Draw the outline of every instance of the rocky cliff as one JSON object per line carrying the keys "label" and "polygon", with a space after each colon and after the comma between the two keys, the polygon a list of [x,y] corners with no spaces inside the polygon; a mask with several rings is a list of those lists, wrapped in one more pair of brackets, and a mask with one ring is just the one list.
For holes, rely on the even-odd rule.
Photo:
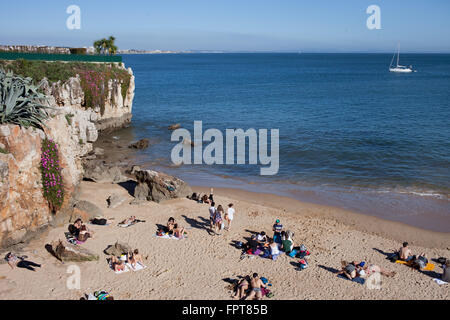
{"label": "rocky cliff", "polygon": [[0,248],[21,242],[35,232],[51,223],[56,218],[50,211],[47,201],[43,196],[40,169],[41,143],[45,136],[54,140],[58,145],[65,191],[66,195],[63,211],[69,209],[72,196],[83,176],[82,158],[92,150],[92,143],[96,141],[100,131],[111,130],[125,126],[131,121],[132,105],[134,94],[134,78],[131,69],[127,69],[131,76],[130,84],[124,100],[121,91],[121,83],[113,79],[108,82],[107,95],[103,112],[98,108],[91,109],[84,107],[84,93],[81,87],[79,76],[74,77],[65,82],[49,83],[46,79],[42,80],[42,88],[48,99],[47,104],[55,108],[46,122],[44,131],[32,128],[27,129],[14,125],[0,125]]}

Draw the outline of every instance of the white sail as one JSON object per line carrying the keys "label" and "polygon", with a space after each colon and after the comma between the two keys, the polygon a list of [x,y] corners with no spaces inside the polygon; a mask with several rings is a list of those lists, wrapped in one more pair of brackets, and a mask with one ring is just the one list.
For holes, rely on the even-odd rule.
{"label": "white sail", "polygon": [[400,48],[400,43],[398,44],[397,59],[397,65],[394,67],[392,64],[395,57],[395,52],[391,62],[389,69],[390,72],[406,73],[410,73],[413,72],[412,66],[409,67],[403,66],[399,64]]}

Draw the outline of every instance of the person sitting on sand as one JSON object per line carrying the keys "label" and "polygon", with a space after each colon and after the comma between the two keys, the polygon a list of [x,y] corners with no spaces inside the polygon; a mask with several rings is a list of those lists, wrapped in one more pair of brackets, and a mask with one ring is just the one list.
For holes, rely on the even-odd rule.
{"label": "person sitting on sand", "polygon": [[231,202],[228,206],[227,212],[225,216],[225,220],[226,220],[228,224],[227,229],[228,232],[230,229],[231,224],[234,218],[235,210],[232,203]]}
{"label": "person sitting on sand", "polygon": [[223,207],[220,204],[217,208],[217,209],[215,212],[214,220],[215,230],[216,234],[220,234],[221,226],[221,225],[223,221],[222,216],[224,213]]}
{"label": "person sitting on sand", "polygon": [[115,256],[114,255],[111,259],[111,265],[113,269],[115,272],[124,271],[125,269],[125,262],[120,259],[119,259]]}
{"label": "person sitting on sand", "polygon": [[81,219],[79,218],[77,219],[76,219],[74,223],[70,225],[69,224],[68,230],[72,236],[73,235],[77,240],[80,232],[80,230],[83,224]]}
{"label": "person sitting on sand", "polygon": [[201,199],[202,201],[202,203],[209,204],[211,203],[211,206],[213,202],[209,202],[211,201],[209,200],[207,195],[205,195],[207,194],[203,195]]}
{"label": "person sitting on sand", "polygon": [[266,234],[263,230],[262,232],[257,235],[256,238],[257,241],[260,246],[264,247],[269,242]]}
{"label": "person sitting on sand", "polygon": [[270,257],[273,259],[271,260],[276,260],[277,258],[281,253],[279,250],[278,244],[273,240],[271,240],[270,243],[269,247],[270,249]]}
{"label": "person sitting on sand", "polygon": [[286,253],[290,253],[292,250],[294,246],[294,243],[292,239],[293,235],[293,233],[289,230],[285,232],[284,239],[282,236],[282,251],[284,251]]}
{"label": "person sitting on sand", "polygon": [[84,242],[89,238],[93,238],[93,233],[92,231],[88,229],[86,225],[82,225],[82,226],[79,233],[78,240],[82,242]]}
{"label": "person sitting on sand", "polygon": [[142,256],[139,253],[138,249],[136,249],[131,253],[129,253],[129,261],[132,267],[135,268],[137,264],[138,263],[139,263],[143,266],[144,265]]}
{"label": "person sitting on sand", "polygon": [[167,231],[169,235],[172,235],[174,231],[174,229],[176,222],[175,224],[175,219],[172,217],[171,216],[168,220],[166,229],[166,233]]}
{"label": "person sitting on sand", "polygon": [[420,270],[424,269],[427,265],[428,263],[428,259],[426,254],[424,253],[422,253],[418,256],[411,260],[412,262],[412,267],[416,268],[419,270]]}
{"label": "person sitting on sand", "polygon": [[176,224],[174,226],[173,232],[174,236],[180,239],[184,237],[185,231],[184,227],[180,226],[182,225]]}
{"label": "person sitting on sand", "polygon": [[354,261],[347,263],[345,260],[340,262],[342,267],[341,271],[336,274],[338,275],[342,275],[342,274],[350,280],[352,280],[357,277],[357,268],[358,264]]}
{"label": "person sitting on sand", "polygon": [[399,256],[399,260],[405,261],[409,261],[413,259],[414,258],[412,255],[411,251],[408,246],[408,242],[404,242],[401,248],[399,249],[398,254]]}
{"label": "person sitting on sand", "polygon": [[255,296],[256,298],[256,300],[261,300],[263,296],[262,295],[261,288],[266,288],[266,286],[263,282],[259,277],[257,273],[254,273],[252,278],[250,282],[252,290],[251,291],[248,297],[249,300],[252,300]]}
{"label": "person sitting on sand", "polygon": [[209,207],[210,221],[210,227],[211,231],[212,231],[215,224],[214,221],[215,214],[216,212],[215,204],[216,203],[212,202],[210,208]]}
{"label": "person sitting on sand", "polygon": [[249,275],[247,275],[238,282],[236,290],[236,294],[233,297],[233,299],[239,299],[239,300],[244,298],[247,290],[248,290],[251,280]]}
{"label": "person sitting on sand", "polygon": [[33,271],[36,271],[34,267],[41,267],[41,265],[30,261],[24,260],[28,257],[25,256],[21,257],[19,257],[14,254],[10,252],[5,256],[5,259],[11,268],[12,269],[14,269],[14,267],[23,268]]}
{"label": "person sitting on sand", "polygon": [[283,227],[281,224],[279,219],[278,218],[273,226],[274,235],[273,238],[276,243],[281,243],[281,234]]}
{"label": "person sitting on sand", "polygon": [[245,247],[246,251],[250,250],[252,254],[258,250],[258,243],[256,239],[256,235],[252,235]]}
{"label": "person sitting on sand", "polygon": [[443,273],[441,277],[441,280],[444,281],[448,283],[450,283],[450,259],[447,259],[442,267],[443,269]]}
{"label": "person sitting on sand", "polygon": [[392,277],[397,273],[393,271],[389,271],[377,265],[361,262],[360,265],[365,272],[365,274],[369,276],[370,275],[377,272],[385,276],[390,277]]}

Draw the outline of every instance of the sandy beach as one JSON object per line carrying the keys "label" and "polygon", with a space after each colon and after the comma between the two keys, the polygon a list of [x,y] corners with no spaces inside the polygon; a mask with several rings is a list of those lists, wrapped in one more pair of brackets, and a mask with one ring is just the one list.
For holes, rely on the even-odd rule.
{"label": "sandy beach", "polygon": [[[273,299],[418,299],[449,300],[450,294],[448,285],[438,286],[432,279],[440,276],[442,269],[437,263],[434,272],[419,272],[406,266],[389,262],[383,252],[389,252],[400,247],[403,241],[408,241],[414,254],[424,251],[431,258],[450,257],[450,234],[425,231],[398,223],[383,220],[330,207],[304,203],[288,198],[266,194],[251,193],[239,190],[214,188],[215,202],[224,206],[233,202],[237,211],[230,231],[223,230],[222,235],[210,235],[208,231],[209,217],[208,206],[186,199],[177,199],[160,203],[148,202],[137,205],[129,204],[133,199],[127,190],[118,185],[81,182],[80,199],[89,201],[100,207],[106,217],[115,219],[111,226],[89,226],[96,234],[82,246],[100,255],[100,261],[77,263],[81,271],[81,289],[68,290],[66,284],[68,277],[67,268],[74,263],[62,263],[48,253],[44,247],[52,241],[64,238],[67,226],[49,229],[42,235],[25,246],[20,253],[28,256],[28,260],[44,264],[35,272],[17,268],[13,270],[6,264],[0,264],[0,299],[80,299],[84,294],[99,290],[107,290],[117,299],[208,300],[231,299],[230,285],[224,279],[248,275],[256,272],[269,279],[272,284]],[[233,246],[233,241],[243,241],[255,232],[266,231],[271,237],[273,223],[278,217],[285,228],[294,232],[294,246],[305,244],[310,252],[308,269],[296,271],[296,259],[283,255],[275,261],[258,257],[241,259],[241,251]],[[369,289],[364,285],[337,277],[335,273],[340,267],[340,260],[364,260],[398,273],[392,278],[383,277],[381,289]],[[138,248],[146,259],[147,270],[116,275],[109,267],[103,249],[117,241],[127,243],[134,248]],[[187,229],[187,238],[180,240],[162,239],[155,237],[158,224],[165,225],[171,215]],[[108,209],[106,199],[113,193],[124,195],[129,200],[115,209]],[[146,221],[127,228],[117,228],[117,223],[131,215]],[[193,187],[193,191],[210,192],[205,188]]]}

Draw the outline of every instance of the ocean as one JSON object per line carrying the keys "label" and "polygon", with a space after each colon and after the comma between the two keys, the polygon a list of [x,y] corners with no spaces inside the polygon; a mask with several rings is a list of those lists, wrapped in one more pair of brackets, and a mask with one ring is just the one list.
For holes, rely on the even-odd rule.
{"label": "ocean", "polygon": [[[132,68],[136,77],[136,87],[131,128],[116,133],[131,140],[150,138],[151,146],[137,155],[135,162],[146,168],[160,170],[180,177],[192,185],[240,188],[252,191],[273,193],[292,197],[305,201],[335,206],[435,231],[450,232],[450,54],[401,54],[401,64],[414,66],[417,72],[409,74],[395,74],[388,71],[392,54],[313,54],[281,53],[228,53],[224,54],[189,54],[123,55],[125,65]],[[170,155],[174,146],[168,126],[177,122],[193,133],[194,121],[203,121],[203,130],[214,128],[223,132],[227,129],[280,129],[279,145],[280,165],[278,174],[273,176],[260,176],[260,165],[172,165]]]}

